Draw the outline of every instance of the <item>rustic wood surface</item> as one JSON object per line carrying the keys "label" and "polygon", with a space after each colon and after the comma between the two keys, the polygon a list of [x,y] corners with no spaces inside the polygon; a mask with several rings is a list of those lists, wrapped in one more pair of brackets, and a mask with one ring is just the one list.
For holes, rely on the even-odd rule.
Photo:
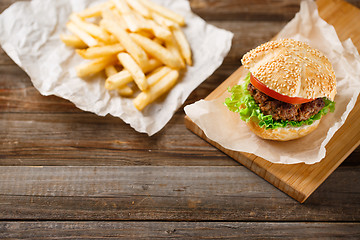
{"label": "rustic wood surface", "polygon": [[[316,239],[323,238],[360,239],[360,148],[356,149],[324,183],[316,190],[304,204],[300,204],[186,129],[184,122],[184,114],[182,106],[163,130],[151,137],[136,132],[120,119],[109,116],[101,117],[79,110],[69,101],[53,96],[42,96],[33,86],[29,77],[0,49],[0,239],[13,239],[24,238],[33,239],[92,238],[96,239],[121,237],[128,238],[165,238],[194,239],[201,238]],[[233,46],[221,67],[192,93],[184,105],[204,98],[239,67],[240,59],[245,52],[272,37],[299,11],[299,0],[277,0],[261,1],[239,0],[190,0],[192,10],[210,23],[234,32]],[[1,12],[17,0],[0,0]],[[360,7],[360,0],[353,0],[349,3]]]}

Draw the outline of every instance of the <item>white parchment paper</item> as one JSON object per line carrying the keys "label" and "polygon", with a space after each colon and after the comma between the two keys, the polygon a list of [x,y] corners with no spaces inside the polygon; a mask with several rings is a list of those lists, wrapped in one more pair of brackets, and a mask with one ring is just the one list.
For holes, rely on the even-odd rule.
{"label": "white parchment paper", "polygon": [[29,2],[16,2],[3,12],[0,16],[0,43],[5,52],[29,75],[35,87],[44,95],[55,95],[69,100],[82,110],[93,112],[101,116],[109,114],[119,117],[129,124],[137,131],[152,135],[162,129],[194,89],[214,72],[220,65],[230,49],[233,33],[220,29],[208,24],[192,12],[188,0],[169,1],[165,0],[152,0],[183,15],[188,25],[183,29],[190,43],[193,53],[193,66],[188,68],[182,79],[170,92],[164,101],[156,102],[140,112],[135,109],[131,99],[121,98],[117,93],[107,91],[104,87],[104,77],[100,74],[86,81],[77,77],[74,67],[84,61],[74,53],[74,49],[65,46],[59,39],[59,35],[66,32],[65,26],[71,13],[82,10],[89,6],[94,5],[105,0],[33,0]]}
{"label": "white parchment paper", "polygon": [[[292,38],[303,41],[320,50],[328,57],[334,68],[337,80],[337,94],[335,98],[336,106],[334,113],[329,113],[323,117],[319,126],[314,132],[303,138],[287,142],[279,142],[260,139],[248,129],[245,122],[241,121],[237,113],[230,112],[224,104],[224,100],[229,94],[213,101],[206,101],[202,100],[185,107],[186,114],[203,130],[207,137],[228,149],[238,151],[252,153],[274,163],[293,164],[302,162],[308,164],[312,164],[318,162],[325,157],[326,151],[325,147],[335,133],[344,123],[349,113],[355,105],[360,89],[360,58],[356,48],[350,39],[343,42],[339,40],[334,28],[319,17],[316,4],[311,1],[302,1],[300,12],[296,14],[295,18],[286,25],[279,34],[277,38]],[[243,80],[239,78],[239,83]]]}

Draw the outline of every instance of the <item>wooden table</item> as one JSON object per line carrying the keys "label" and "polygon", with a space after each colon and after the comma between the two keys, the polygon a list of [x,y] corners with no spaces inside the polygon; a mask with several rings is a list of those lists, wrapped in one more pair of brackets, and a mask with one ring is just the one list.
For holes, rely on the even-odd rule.
{"label": "wooden table", "polygon": [[[30,238],[34,239],[89,238],[181,238],[287,238],[314,239],[323,238],[360,239],[360,148],[356,149],[304,204],[300,204],[186,129],[184,122],[184,112],[182,106],[163,130],[152,137],[136,132],[120,119],[109,116],[101,117],[79,110],[70,102],[54,96],[43,97],[33,86],[28,76],[0,49],[0,134],[1,138],[0,161],[0,238]],[[244,0],[190,0],[194,12],[212,24],[231,31],[235,34],[231,51],[220,68],[191,94],[184,106],[204,98],[238,68],[242,55],[250,49],[270,39],[299,11],[299,0],[248,1]],[[16,0],[0,0],[1,12]],[[351,0],[352,4],[360,7],[360,0]]]}

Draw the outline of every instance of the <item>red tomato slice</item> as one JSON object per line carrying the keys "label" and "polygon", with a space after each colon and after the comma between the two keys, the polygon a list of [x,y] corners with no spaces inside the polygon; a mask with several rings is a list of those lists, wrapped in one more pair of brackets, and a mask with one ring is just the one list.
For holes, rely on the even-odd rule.
{"label": "red tomato slice", "polygon": [[297,97],[291,97],[278,93],[273,90],[270,89],[251,74],[250,83],[251,81],[252,85],[260,91],[269,96],[280,101],[292,104],[300,104],[308,102],[315,100],[313,99],[308,99]]}

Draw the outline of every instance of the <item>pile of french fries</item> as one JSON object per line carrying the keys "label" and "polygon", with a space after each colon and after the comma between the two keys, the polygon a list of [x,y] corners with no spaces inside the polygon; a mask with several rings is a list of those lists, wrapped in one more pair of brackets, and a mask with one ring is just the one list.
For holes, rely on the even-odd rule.
{"label": "pile of french fries", "polygon": [[140,112],[149,104],[170,90],[178,80],[180,71],[186,68],[186,65],[192,65],[192,55],[189,43],[181,29],[185,24],[184,18],[180,15],[148,0],[111,0],[76,13],[72,13],[67,24],[67,29],[72,34],[61,34],[61,39],[66,45],[76,48],[76,52],[83,58],[89,60],[76,67],[77,75],[82,78],[104,71],[107,78],[105,82],[105,88],[109,90],[116,90],[121,97],[133,97],[133,103]]}

